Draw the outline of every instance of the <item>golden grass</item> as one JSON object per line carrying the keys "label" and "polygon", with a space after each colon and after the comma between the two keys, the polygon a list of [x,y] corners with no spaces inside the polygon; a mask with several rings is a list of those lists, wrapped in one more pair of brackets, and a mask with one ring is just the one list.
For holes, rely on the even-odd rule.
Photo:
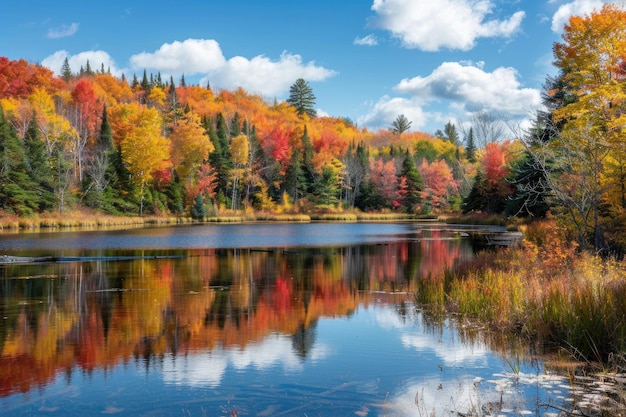
{"label": "golden grass", "polygon": [[311,216],[304,214],[259,214],[255,217],[257,221],[263,221],[284,222],[311,222]]}
{"label": "golden grass", "polygon": [[322,221],[329,221],[350,222],[357,222],[357,218],[356,214],[352,213],[320,213],[316,214],[311,214],[311,220]]}
{"label": "golden grass", "polygon": [[512,247],[496,251],[479,253],[477,257],[453,271],[446,272],[440,277],[429,277],[423,286],[428,282],[432,288],[419,288],[423,292],[417,300],[459,314],[463,317],[485,323],[499,330],[511,331],[535,340],[541,340],[576,354],[578,359],[584,359],[595,362],[605,362],[614,355],[626,349],[626,269],[624,263],[600,258],[591,254],[577,252],[575,244],[565,241],[556,224],[549,222],[532,228],[532,232],[520,247]]}

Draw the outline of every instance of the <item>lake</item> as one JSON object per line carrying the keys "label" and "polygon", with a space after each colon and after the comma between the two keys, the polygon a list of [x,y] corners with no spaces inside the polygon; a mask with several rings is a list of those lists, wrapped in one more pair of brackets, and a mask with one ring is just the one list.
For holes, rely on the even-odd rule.
{"label": "lake", "polygon": [[0,255],[55,257],[57,262],[0,265],[0,411],[5,415],[223,416],[443,416],[477,413],[505,416],[529,415],[555,416],[572,405],[569,382],[523,347],[470,327],[453,318],[431,314],[415,301],[422,278],[439,274],[474,256],[474,249],[465,229],[449,225],[410,223],[348,223],[197,225],[102,231],[0,234]]}

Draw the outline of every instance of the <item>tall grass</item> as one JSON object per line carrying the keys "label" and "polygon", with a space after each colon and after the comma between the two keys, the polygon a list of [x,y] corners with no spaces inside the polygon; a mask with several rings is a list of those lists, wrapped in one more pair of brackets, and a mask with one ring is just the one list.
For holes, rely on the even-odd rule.
{"label": "tall grass", "polygon": [[565,240],[554,223],[546,223],[526,231],[526,238],[521,246],[480,253],[477,257],[453,271],[448,271],[440,276],[424,278],[417,301],[460,314],[463,318],[485,323],[496,329],[508,331],[564,349],[577,355],[578,359],[605,363],[616,354],[626,349],[626,270],[623,263],[605,259],[586,253],[579,253],[575,245]]}

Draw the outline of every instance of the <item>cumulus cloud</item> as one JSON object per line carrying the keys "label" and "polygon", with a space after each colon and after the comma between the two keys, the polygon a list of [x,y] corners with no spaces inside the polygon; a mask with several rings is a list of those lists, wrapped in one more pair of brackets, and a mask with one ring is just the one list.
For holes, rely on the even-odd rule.
{"label": "cumulus cloud", "polygon": [[401,80],[393,89],[402,97],[383,96],[373,105],[368,113],[358,119],[358,124],[374,128],[388,127],[399,114],[404,114],[412,123],[412,129],[417,130],[434,121],[460,120],[470,118],[472,114],[484,111],[500,115],[510,121],[526,125],[533,112],[541,107],[541,92],[536,89],[523,87],[518,79],[518,73],[514,68],[500,67],[490,72],[483,70],[484,61],[474,63],[444,62],[427,76],[418,76]]}
{"label": "cumulus cloud", "polygon": [[370,34],[366,36],[361,38],[357,37],[353,42],[353,44],[357,45],[366,46],[373,46],[378,45],[378,41],[375,35],[374,34]]}
{"label": "cumulus cloud", "polygon": [[605,1],[599,0],[576,0],[560,5],[552,18],[552,23],[551,28],[553,32],[558,33],[562,31],[564,26],[568,21],[571,16],[580,16],[591,13],[595,10],[601,9]]}
{"label": "cumulus cloud", "polygon": [[205,73],[211,70],[222,67],[226,61],[218,42],[214,40],[206,39],[188,39],[182,42],[178,41],[163,44],[159,49],[151,53],[144,52],[130,56],[130,61],[131,67],[135,70],[142,70],[146,68],[153,69],[171,75],[192,74]]}
{"label": "cumulus cloud", "polygon": [[151,53],[144,52],[131,56],[130,60],[131,68],[137,71],[145,69],[158,71],[165,75],[201,75],[200,85],[204,85],[209,81],[211,86],[226,89],[235,89],[240,87],[250,92],[268,96],[275,96],[284,94],[297,78],[302,78],[308,81],[320,81],[336,75],[336,72],[317,65],[313,62],[304,63],[300,55],[283,52],[277,61],[261,55],[250,58],[236,56],[226,60],[218,42],[208,39],[188,39],[164,44],[157,50]]}
{"label": "cumulus cloud", "polygon": [[309,81],[322,81],[337,74],[336,72],[317,65],[313,62],[304,64],[300,55],[283,52],[278,60],[272,60],[266,56],[260,55],[250,59],[239,56],[232,57],[223,65],[209,71],[207,76],[200,83],[204,84],[209,80],[211,85],[215,85],[227,89],[234,89],[241,87],[248,91],[266,96],[275,96],[284,94],[299,77]]}
{"label": "cumulus cloud", "polygon": [[486,110],[515,115],[526,115],[541,105],[541,96],[539,90],[531,88],[523,88],[518,80],[518,73],[514,68],[506,67],[500,67],[491,72],[486,72],[480,67],[469,65],[463,65],[457,62],[444,62],[429,75],[425,77],[418,76],[410,79],[404,79],[393,88],[397,91],[430,101],[443,100],[460,103],[469,112],[473,112]]}
{"label": "cumulus cloud", "polygon": [[59,28],[49,29],[47,35],[48,38],[55,39],[71,36],[77,32],[79,28],[79,23],[73,23],[69,25],[63,25]]}
{"label": "cumulus cloud", "polygon": [[117,76],[145,70],[149,72],[159,72],[164,77],[185,75],[186,76],[200,76],[200,85],[206,85],[208,81],[212,87],[232,90],[240,87],[252,93],[270,97],[284,96],[288,91],[290,86],[300,77],[308,81],[322,81],[336,75],[336,72],[318,65],[314,61],[304,62],[300,55],[283,52],[277,60],[261,55],[250,58],[236,56],[229,59],[225,58],[217,41],[204,39],[188,39],[164,44],[152,53],[144,52],[132,55],[129,60],[131,69],[118,69],[113,59],[105,51],[87,51],[74,55],[64,50],[58,51],[44,59],[42,64],[59,74],[64,60],[67,57],[71,68],[74,73],[89,60],[92,69],[98,70],[103,62],[105,69],[110,68],[112,74]]}
{"label": "cumulus cloud", "polygon": [[410,99],[399,97],[391,97],[386,95],[382,97],[376,102],[368,113],[356,119],[358,124],[372,128],[386,128],[390,126],[392,122],[396,119],[398,115],[403,114],[412,122],[411,130],[418,130],[425,125],[430,117],[423,109],[423,103],[417,99]]}
{"label": "cumulus cloud", "polygon": [[42,65],[52,70],[56,75],[60,75],[62,66],[65,59],[67,58],[70,68],[73,73],[78,73],[81,66],[85,68],[88,60],[93,71],[99,70],[103,64],[106,71],[110,70],[112,75],[121,76],[124,70],[117,68],[116,64],[112,57],[107,52],[100,50],[82,52],[71,56],[67,50],[60,50],[47,57],[42,61]]}
{"label": "cumulus cloud", "polygon": [[370,8],[377,13],[376,23],[378,27],[388,30],[396,37],[400,39],[406,48],[416,48],[426,51],[437,51],[443,48],[469,50],[475,45],[476,39],[486,37],[510,37],[518,31],[526,14],[520,10],[504,20],[486,20],[493,10],[493,2],[488,0],[375,0]]}

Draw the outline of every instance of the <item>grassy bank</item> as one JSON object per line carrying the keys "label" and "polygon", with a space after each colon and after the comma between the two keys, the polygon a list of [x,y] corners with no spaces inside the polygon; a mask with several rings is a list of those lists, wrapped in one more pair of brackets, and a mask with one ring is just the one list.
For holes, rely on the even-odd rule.
{"label": "grassy bank", "polygon": [[176,224],[193,223],[191,218],[154,216],[136,217],[114,216],[88,214],[81,212],[68,212],[61,215],[55,214],[51,214],[29,217],[21,217],[6,215],[0,217],[0,230],[13,232],[22,231],[52,230],[73,229],[77,228],[82,229],[91,229],[113,227],[123,227],[162,224]]}
{"label": "grassy bank", "polygon": [[601,363],[609,367],[619,365],[612,363],[626,348],[626,271],[622,263],[579,252],[574,244],[565,240],[555,223],[546,222],[523,228],[526,237],[522,246],[481,253],[471,261],[438,277],[428,277],[422,281],[417,301],[432,307],[435,311],[456,313],[467,319],[486,324],[498,330],[513,332],[530,339],[547,343],[571,353],[576,359]]}
{"label": "grassy bank", "polygon": [[221,223],[264,222],[298,222],[325,221],[348,222],[387,221],[418,220],[437,220],[436,216],[419,217],[412,215],[397,213],[339,213],[281,214],[242,212],[229,211],[199,220],[195,220],[189,217],[147,216],[118,216],[102,215],[94,212],[74,211],[60,214],[52,213],[29,217],[20,217],[12,215],[0,214],[0,231],[8,231],[12,232],[25,231],[76,229],[90,229],[120,227],[138,227],[146,225],[166,225],[200,223]]}

